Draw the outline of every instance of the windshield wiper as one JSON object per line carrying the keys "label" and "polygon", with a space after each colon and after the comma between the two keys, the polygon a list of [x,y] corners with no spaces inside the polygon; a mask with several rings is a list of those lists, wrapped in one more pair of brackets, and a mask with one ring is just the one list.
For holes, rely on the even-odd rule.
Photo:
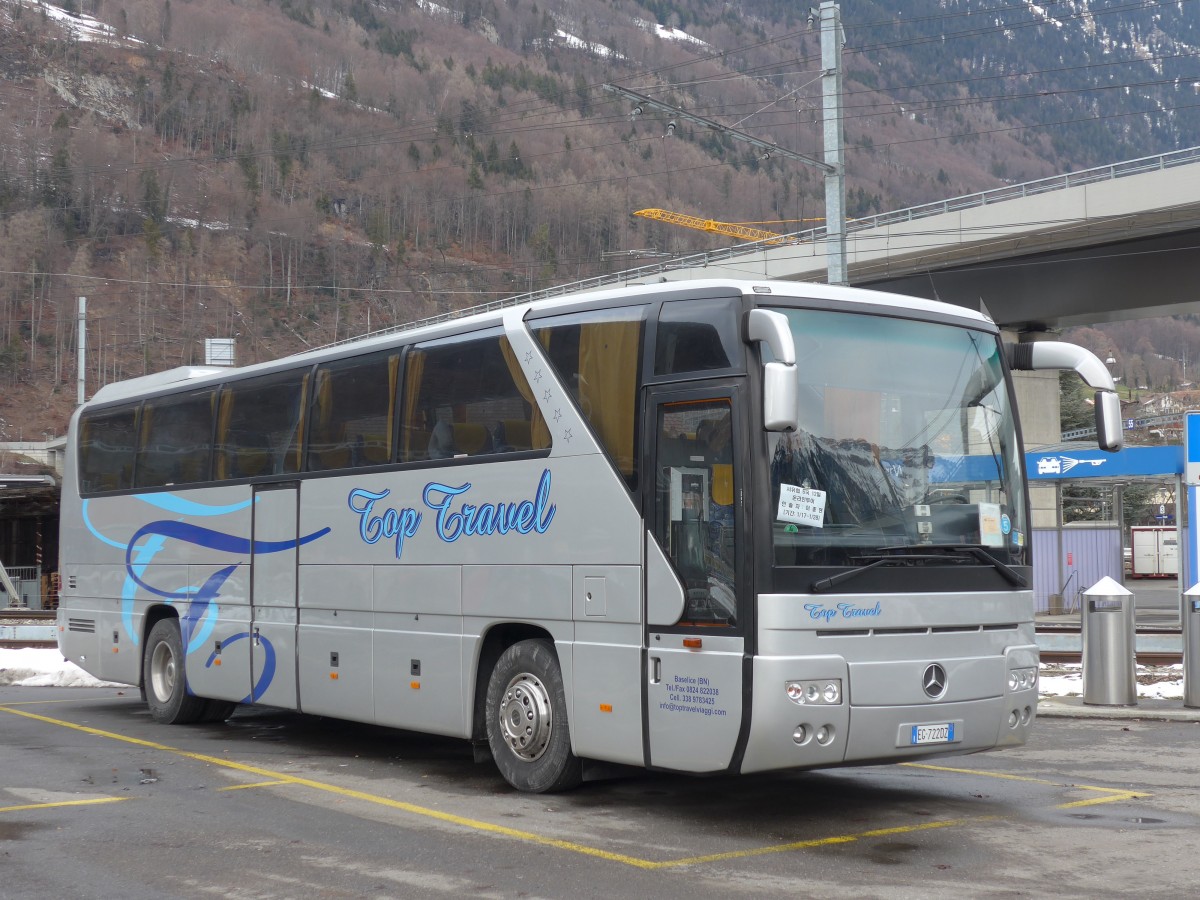
{"label": "windshield wiper", "polygon": [[872,560],[866,564],[811,583],[810,590],[815,593],[822,593],[869,570],[886,565],[910,566],[927,564],[935,561],[960,565],[968,560],[965,554],[996,569],[1003,578],[1015,587],[1026,588],[1030,585],[1020,573],[979,546],[966,545],[918,544],[877,548],[878,557],[862,557]]}
{"label": "windshield wiper", "polygon": [[864,572],[876,569],[882,565],[912,565],[919,557],[880,557],[865,565],[861,565],[856,569],[848,569],[835,575],[831,575],[827,578],[820,578],[808,585],[813,594],[822,594],[844,582],[856,578]]}
{"label": "windshield wiper", "polygon": [[984,563],[993,567],[1011,584],[1017,587],[1028,588],[1029,584],[1025,577],[1008,565],[994,556],[981,546],[968,544],[917,544],[879,548],[877,552],[885,554],[896,554],[898,558],[948,558],[934,556],[930,551],[959,558],[965,553]]}

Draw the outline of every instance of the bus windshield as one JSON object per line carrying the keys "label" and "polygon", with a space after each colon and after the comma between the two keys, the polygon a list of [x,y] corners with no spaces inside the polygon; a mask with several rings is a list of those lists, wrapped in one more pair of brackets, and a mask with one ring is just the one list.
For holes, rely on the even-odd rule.
{"label": "bus windshield", "polygon": [[899,553],[932,561],[960,550],[963,557],[990,560],[1006,565],[1026,565],[1029,538],[1014,414],[1002,365],[1002,348],[996,335],[952,325],[862,314],[784,308],[794,337],[799,381],[798,431],[768,436],[775,566],[856,567]]}

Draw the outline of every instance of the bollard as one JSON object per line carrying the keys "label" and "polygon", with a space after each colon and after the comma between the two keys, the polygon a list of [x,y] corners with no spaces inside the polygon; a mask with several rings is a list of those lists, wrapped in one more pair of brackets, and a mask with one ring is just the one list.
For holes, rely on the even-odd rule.
{"label": "bollard", "polygon": [[1183,707],[1200,708],[1200,583],[1196,583],[1183,594],[1182,627],[1182,639],[1184,680],[1183,697]]}
{"label": "bollard", "polygon": [[1082,625],[1083,679],[1083,702],[1090,705],[1137,706],[1135,638],[1135,598],[1131,592],[1109,577],[1105,577],[1083,593]]}

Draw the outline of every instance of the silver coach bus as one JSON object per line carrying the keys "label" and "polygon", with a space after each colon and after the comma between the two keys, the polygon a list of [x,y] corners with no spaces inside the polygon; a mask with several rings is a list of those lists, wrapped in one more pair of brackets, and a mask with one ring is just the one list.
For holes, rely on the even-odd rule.
{"label": "silver coach bus", "polygon": [[1028,507],[1010,369],[1072,368],[1096,388],[1100,445],[1116,450],[1121,428],[1111,377],[1095,356],[1069,344],[1005,345],[987,317],[955,306],[892,295],[806,284],[700,281],[607,291],[509,307],[239,369],[184,368],[106,386],[72,418],[62,505],[60,650],[94,676],[141,687],[156,721],[218,721],[248,702],[469,739],[518,790],[563,790],[612,763],[691,773],[742,772],[888,762],[1022,745],[1035,715],[1038,654],[1034,639]]}

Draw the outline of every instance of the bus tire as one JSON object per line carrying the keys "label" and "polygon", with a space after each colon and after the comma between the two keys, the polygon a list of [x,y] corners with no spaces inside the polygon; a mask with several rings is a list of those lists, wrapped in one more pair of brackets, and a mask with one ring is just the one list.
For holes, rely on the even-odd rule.
{"label": "bus tire", "polygon": [[204,722],[222,722],[228,719],[234,712],[238,705],[235,701],[216,700],[210,699],[205,701],[205,708],[200,720]]}
{"label": "bus tire", "polygon": [[517,790],[535,793],[563,791],[577,786],[582,780],[582,763],[571,751],[567,706],[559,662],[551,643],[544,640],[525,640],[512,645],[501,654],[490,675],[486,700],[486,721],[488,742],[495,762],[505,780]]}
{"label": "bus tire", "polygon": [[152,628],[146,642],[143,659],[143,682],[145,686],[148,706],[154,721],[165,724],[185,724],[202,720],[208,702],[189,693],[186,681],[184,652],[177,618],[160,619]]}

